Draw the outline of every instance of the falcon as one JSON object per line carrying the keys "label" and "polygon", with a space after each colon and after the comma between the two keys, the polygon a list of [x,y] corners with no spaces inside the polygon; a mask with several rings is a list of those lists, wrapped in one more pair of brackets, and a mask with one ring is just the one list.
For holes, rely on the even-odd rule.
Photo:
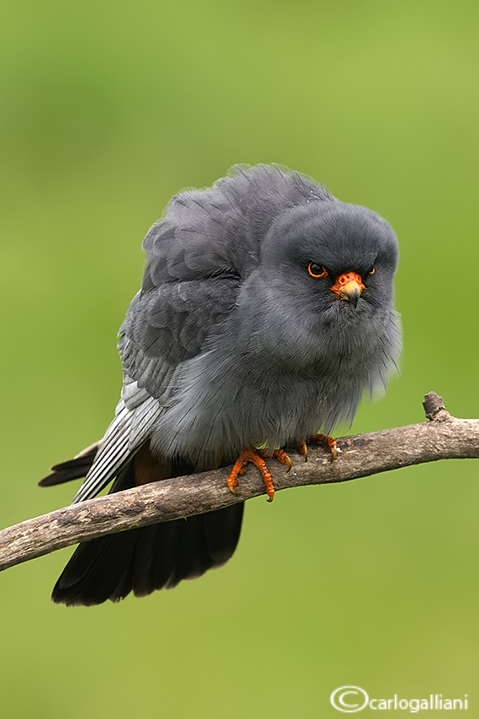
{"label": "falcon", "polygon": [[[303,175],[272,164],[249,167],[237,166],[210,188],[184,191],[172,198],[161,220],[150,229],[142,245],[147,258],[141,288],[130,304],[119,333],[119,349],[123,370],[123,387],[115,415],[102,440],[69,461],[56,465],[40,485],[45,486],[85,477],[73,501],[89,500],[112,482],[110,493],[163,479],[234,464],[228,481],[231,491],[238,492],[239,476],[251,461],[261,470],[269,500],[275,495],[265,457],[272,456],[289,465],[285,447],[302,447],[309,436],[325,439],[333,458],[337,452],[331,433],[340,420],[351,422],[362,395],[384,387],[397,362],[401,346],[399,315],[394,311],[393,282],[398,260],[397,239],[389,223],[368,208],[339,201],[323,186]],[[91,605],[171,587],[225,563],[236,549],[245,505],[241,502],[220,510],[81,542],[54,587],[52,600],[69,605]]]}

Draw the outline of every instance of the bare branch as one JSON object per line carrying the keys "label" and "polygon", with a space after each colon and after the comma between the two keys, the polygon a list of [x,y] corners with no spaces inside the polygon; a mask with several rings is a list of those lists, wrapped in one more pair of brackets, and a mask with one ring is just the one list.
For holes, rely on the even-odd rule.
{"label": "bare branch", "polygon": [[[258,472],[250,465],[247,474],[240,478],[239,496],[233,495],[227,487],[228,468],[160,481],[80,503],[23,522],[0,532],[0,570],[4,569],[87,539],[215,510],[264,494],[264,484]],[[325,449],[309,448],[307,463],[298,455],[290,472],[286,472],[284,466],[273,460],[269,463],[276,490],[308,485],[347,481],[402,467],[443,459],[479,457],[479,420],[456,419],[446,411],[442,398],[432,392],[425,396],[424,406],[428,422],[337,439],[338,447],[343,451],[333,463]]]}

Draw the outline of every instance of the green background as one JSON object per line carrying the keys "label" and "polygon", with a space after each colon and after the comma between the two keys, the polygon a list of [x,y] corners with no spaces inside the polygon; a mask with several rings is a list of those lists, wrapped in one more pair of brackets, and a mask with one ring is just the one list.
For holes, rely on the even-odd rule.
{"label": "green background", "polygon": [[[387,217],[398,233],[401,249],[396,301],[403,318],[405,347],[400,377],[392,379],[386,398],[363,404],[351,431],[358,432],[422,421],[422,394],[434,388],[455,416],[478,417],[477,377],[479,86],[478,7],[475,3],[288,0],[82,2],[3,0],[0,22],[1,152],[1,445],[0,521],[3,527],[69,503],[74,487],[39,490],[35,483],[53,463],[67,458],[101,436],[113,413],[121,381],[115,334],[142,275],[141,239],[173,194],[183,187],[209,185],[234,163],[279,162],[321,180],[338,198],[369,206]],[[4,717],[94,718],[139,716],[252,717],[341,716],[329,706],[329,694],[340,685],[359,684],[373,697],[469,694],[472,716],[477,710],[479,509],[478,464],[463,460],[416,467],[340,485],[306,488],[280,493],[271,507],[261,498],[248,502],[242,540],[229,565],[168,592],[84,610],[54,606],[48,596],[70,548],[0,574],[0,709]]]}

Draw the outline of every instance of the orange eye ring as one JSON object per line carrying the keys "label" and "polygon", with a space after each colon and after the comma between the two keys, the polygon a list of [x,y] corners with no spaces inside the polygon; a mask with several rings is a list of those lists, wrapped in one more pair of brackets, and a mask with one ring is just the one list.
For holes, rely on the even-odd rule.
{"label": "orange eye ring", "polygon": [[375,272],[375,267],[372,267],[372,268],[369,272],[370,275],[373,275]]}
{"label": "orange eye ring", "polygon": [[318,264],[311,261],[308,265],[308,272],[312,278],[320,278],[328,276],[328,272],[326,270],[323,266]]}

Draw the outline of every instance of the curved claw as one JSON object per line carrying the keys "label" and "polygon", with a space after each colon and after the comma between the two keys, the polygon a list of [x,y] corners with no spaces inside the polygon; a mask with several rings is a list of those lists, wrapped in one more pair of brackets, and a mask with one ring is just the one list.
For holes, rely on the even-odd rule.
{"label": "curved claw", "polygon": [[304,457],[304,461],[307,462],[308,456],[308,451],[307,444],[305,440],[301,440],[298,444],[297,451]]}
{"label": "curved claw", "polygon": [[331,461],[334,461],[337,457],[338,448],[335,440],[331,438],[327,438],[332,441],[328,443],[328,448],[330,452],[331,456]]}
{"label": "curved claw", "polygon": [[273,457],[277,459],[280,463],[285,464],[287,468],[287,472],[289,472],[291,468],[292,464],[291,460],[289,456],[284,449],[277,449],[279,450],[274,450],[273,455]]}

